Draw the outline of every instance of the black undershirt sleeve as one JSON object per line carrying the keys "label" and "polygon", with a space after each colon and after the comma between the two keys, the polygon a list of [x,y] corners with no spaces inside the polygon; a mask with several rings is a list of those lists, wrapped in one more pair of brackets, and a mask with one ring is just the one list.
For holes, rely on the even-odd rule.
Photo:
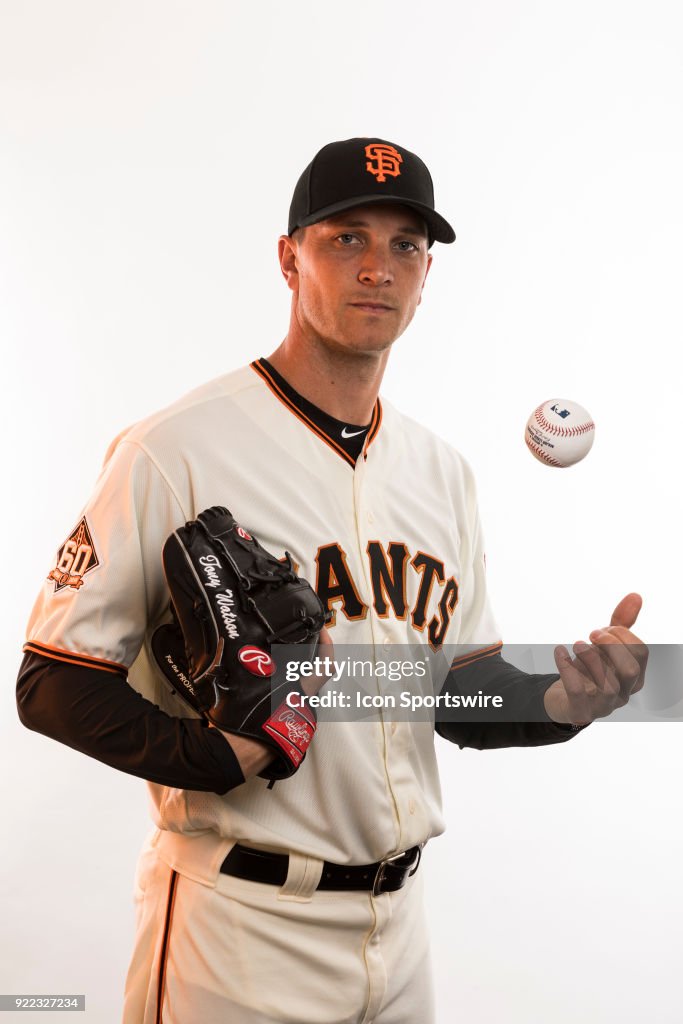
{"label": "black undershirt sleeve", "polygon": [[226,738],[203,719],[175,718],[144,698],[129,685],[124,676],[95,668],[64,663],[27,651],[21,664],[16,691],[19,718],[26,727],[67,745],[121,771],[170,787],[224,794],[245,781],[238,760]]}
{"label": "black undershirt sleeve", "polygon": [[482,693],[503,697],[503,704],[501,710],[487,709],[437,708],[435,728],[438,734],[462,748],[468,747],[480,750],[517,746],[536,746],[563,742],[575,736],[583,728],[553,722],[545,711],[543,696],[551,684],[558,679],[558,674],[528,674],[505,661],[499,653],[458,669],[451,669],[440,692],[454,696]]}

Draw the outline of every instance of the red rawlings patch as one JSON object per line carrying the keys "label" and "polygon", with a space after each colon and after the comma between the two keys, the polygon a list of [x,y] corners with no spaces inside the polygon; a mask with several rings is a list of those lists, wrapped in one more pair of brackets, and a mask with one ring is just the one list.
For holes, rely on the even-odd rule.
{"label": "red rawlings patch", "polygon": [[252,674],[264,677],[271,677],[275,670],[275,664],[271,656],[265,651],[255,646],[246,645],[239,650],[238,655],[238,659],[243,666]]}
{"label": "red rawlings patch", "polygon": [[298,767],[304,756],[314,734],[316,726],[312,713],[308,708],[293,709],[284,701],[264,724],[263,728],[282,749],[292,764]]}
{"label": "red rawlings patch", "polygon": [[242,527],[238,525],[236,529],[238,534],[244,539],[248,541],[252,541],[252,536]]}

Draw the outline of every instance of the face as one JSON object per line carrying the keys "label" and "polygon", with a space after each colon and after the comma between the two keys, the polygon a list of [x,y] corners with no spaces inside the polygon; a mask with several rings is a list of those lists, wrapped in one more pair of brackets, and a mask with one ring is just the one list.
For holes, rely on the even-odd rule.
{"label": "face", "polygon": [[280,257],[282,270],[293,293],[293,315],[297,332],[331,346],[368,354],[385,351],[404,332],[415,313],[432,259],[427,250],[428,241],[426,224],[419,215],[407,207],[394,204],[371,204],[355,208],[280,238]]}

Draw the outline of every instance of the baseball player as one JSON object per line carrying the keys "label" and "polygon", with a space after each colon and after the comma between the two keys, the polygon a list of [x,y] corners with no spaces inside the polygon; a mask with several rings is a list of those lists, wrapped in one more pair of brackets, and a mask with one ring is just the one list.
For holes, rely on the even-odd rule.
{"label": "baseball player", "polygon": [[[455,241],[452,227],[435,209],[432,181],[424,161],[400,145],[376,138],[356,138],[323,146],[302,174],[294,190],[287,233],[279,238],[280,267],[293,296],[288,333],[276,350],[206,385],[122,433],[110,447],[94,493],[59,547],[31,616],[17,690],[21,722],[97,759],[148,781],[154,825],[140,855],[135,887],[137,931],[125,988],[124,1024],[225,1024],[427,1024],[434,1019],[429,951],[422,901],[421,850],[444,830],[432,721],[395,721],[380,711],[371,721],[323,721],[284,773],[271,771],[277,749],[265,742],[266,724],[250,734],[190,711],[160,672],[152,638],[173,616],[162,554],[170,536],[193,536],[206,515],[232,513],[231,528],[256,539],[279,561],[287,558],[317,594],[329,624],[319,635],[329,649],[353,643],[382,656],[404,644],[430,653],[458,650],[441,690],[454,695],[472,689],[499,694],[523,712],[507,722],[436,721],[436,731],[462,748],[560,743],[623,703],[642,685],[648,651],[631,631],[642,602],[631,593],[618,606],[609,625],[571,653],[559,648],[553,675],[526,675],[501,659],[501,637],[487,600],[483,542],[471,470],[455,449],[378,396],[389,353],[414,316],[432,262],[431,245]],[[223,701],[249,699],[238,680]],[[181,671],[191,688],[199,676],[191,664]],[[226,608],[219,628],[230,635],[232,609]]]}

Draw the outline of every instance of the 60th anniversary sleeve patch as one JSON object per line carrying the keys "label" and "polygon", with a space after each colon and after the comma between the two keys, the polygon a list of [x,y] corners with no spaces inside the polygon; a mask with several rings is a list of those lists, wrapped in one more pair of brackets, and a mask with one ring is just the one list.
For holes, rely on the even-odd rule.
{"label": "60th anniversary sleeve patch", "polygon": [[70,587],[77,590],[83,585],[85,574],[100,564],[95,549],[91,533],[85,517],[83,517],[59,550],[57,556],[57,564],[48,575],[47,579],[55,582],[55,592],[65,587]]}

